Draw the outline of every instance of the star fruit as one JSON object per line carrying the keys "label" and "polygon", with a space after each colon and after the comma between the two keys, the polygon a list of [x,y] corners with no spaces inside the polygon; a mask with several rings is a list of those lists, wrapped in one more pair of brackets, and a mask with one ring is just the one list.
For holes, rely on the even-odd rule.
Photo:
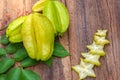
{"label": "star fruit", "polygon": [[94,64],[84,62],[82,58],[80,64],[81,65],[78,65],[72,66],[72,69],[76,71],[79,75],[80,80],[81,80],[87,77],[88,76],[92,77],[96,77],[94,70],[93,71]]}

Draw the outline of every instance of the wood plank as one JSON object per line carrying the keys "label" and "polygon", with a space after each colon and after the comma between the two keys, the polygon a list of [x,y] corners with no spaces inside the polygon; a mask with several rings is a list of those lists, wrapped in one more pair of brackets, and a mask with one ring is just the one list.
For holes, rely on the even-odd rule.
{"label": "wood plank", "polygon": [[[81,56],[80,52],[87,52],[86,46],[87,44],[91,44],[93,39],[93,35],[96,31],[98,29],[107,29],[108,31],[108,36],[107,36],[111,43],[105,47],[106,56],[100,59],[101,65],[100,67],[95,67],[94,69],[97,76],[96,78],[88,78],[85,80],[120,80],[120,75],[119,77],[120,71],[120,63],[119,65],[120,57],[120,53],[119,55],[120,49],[119,50],[120,44],[120,21],[120,1],[118,0],[61,0],[66,6],[69,12],[70,16],[70,25],[68,30],[63,37],[59,37],[60,42],[63,44],[66,49],[70,52],[71,56],[65,58],[59,59],[61,58],[54,58],[53,64],[50,68],[45,65],[41,62],[39,65],[31,67],[29,68],[31,69],[38,73],[41,77],[42,80],[78,80],[78,76],[72,69],[71,71],[71,66],[78,64],[79,64]],[[36,1],[39,1],[37,0],[1,0],[0,7],[0,28],[1,28],[5,26],[10,22],[19,16],[28,14],[31,12],[31,8]],[[5,31],[1,32],[0,31],[0,36],[3,32]]]}
{"label": "wood plank", "polygon": [[[100,60],[102,65],[100,66],[102,67],[95,68],[95,71],[97,76],[96,80],[119,80],[118,77],[119,79],[118,73],[120,73],[119,68],[120,68],[119,65],[120,67],[118,60],[119,62],[119,54],[118,52],[120,51],[118,48],[119,43],[118,32],[119,32],[118,30],[120,29],[118,24],[119,24],[118,20],[116,19],[119,19],[118,13],[119,11],[119,5],[115,3],[119,3],[119,2],[111,0],[112,1],[108,0],[109,1],[105,0],[77,0],[75,1],[74,2],[75,10],[73,10],[74,17],[72,17],[73,22],[70,22],[74,24],[71,26],[70,27],[69,31],[70,43],[70,49],[71,53],[75,56],[70,56],[72,57],[71,61],[74,66],[75,62],[77,62],[78,63],[76,59],[74,59],[79,57],[76,57],[80,55],[81,58],[80,52],[87,51],[87,50],[85,47],[86,44],[91,44],[93,39],[93,35],[96,31],[98,29],[108,29],[109,33],[108,34],[108,39],[110,40],[111,44],[106,46],[105,50],[107,55]],[[76,76],[74,72],[73,74],[73,79],[77,80],[76,79]],[[93,78],[89,78],[86,80],[94,80]],[[69,2],[69,5],[73,4]],[[79,34],[79,36],[76,35]],[[76,54],[74,53],[75,51],[76,53]],[[118,8],[117,10],[115,9]],[[77,48],[76,46],[77,44]],[[81,48],[82,46],[82,50]]]}

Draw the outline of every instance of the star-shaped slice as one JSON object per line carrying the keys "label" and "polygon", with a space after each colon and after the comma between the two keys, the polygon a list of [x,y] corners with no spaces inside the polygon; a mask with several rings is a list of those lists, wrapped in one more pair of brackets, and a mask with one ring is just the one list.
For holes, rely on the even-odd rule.
{"label": "star-shaped slice", "polygon": [[104,47],[101,45],[99,45],[94,42],[92,43],[94,44],[85,46],[90,50],[89,53],[91,54],[103,56],[105,55],[105,53],[103,49]]}
{"label": "star-shaped slice", "polygon": [[99,61],[100,55],[95,55],[87,53],[82,53],[82,56],[85,58],[84,61],[85,62],[93,64],[97,66],[100,66],[100,62]]}
{"label": "star-shaped slice", "polygon": [[82,60],[84,59],[81,59],[80,65],[78,65],[72,66],[72,69],[76,71],[79,75],[80,80],[81,80],[87,77],[88,76],[92,77],[96,77],[94,70],[93,71],[94,64],[87,63]]}
{"label": "star-shaped slice", "polygon": [[94,40],[96,43],[97,44],[104,46],[105,44],[109,44],[110,43],[109,40],[108,40],[104,37],[96,36],[95,34],[94,39]]}
{"label": "star-shaped slice", "polygon": [[96,30],[98,31],[94,34],[101,37],[106,37],[107,30]]}

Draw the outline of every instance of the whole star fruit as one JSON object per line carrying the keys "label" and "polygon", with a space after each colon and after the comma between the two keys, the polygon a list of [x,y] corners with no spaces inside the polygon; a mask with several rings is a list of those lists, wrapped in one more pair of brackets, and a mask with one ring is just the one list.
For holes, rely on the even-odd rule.
{"label": "whole star fruit", "polygon": [[52,55],[54,47],[54,34],[55,32],[52,24],[50,20],[45,16],[41,14],[37,13],[33,13],[29,15],[28,16],[23,24],[22,29],[22,33],[23,43],[28,53],[29,57],[31,57],[33,59],[45,61],[49,59]]}
{"label": "whole star fruit", "polygon": [[69,16],[68,11],[65,6],[64,4],[59,1],[53,0],[49,0],[51,1],[47,1],[44,5],[43,14],[49,18],[49,19],[52,23],[55,29],[55,34],[58,35],[63,35],[63,33],[67,31],[69,24]]}

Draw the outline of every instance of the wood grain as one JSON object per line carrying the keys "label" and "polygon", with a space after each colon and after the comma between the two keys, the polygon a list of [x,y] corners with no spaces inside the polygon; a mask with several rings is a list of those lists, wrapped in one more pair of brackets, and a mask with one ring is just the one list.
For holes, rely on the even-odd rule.
{"label": "wood grain", "polygon": [[[120,30],[119,32],[120,28],[120,0],[61,0],[66,6],[69,12],[70,16],[70,23],[68,31],[66,32],[64,36],[59,38],[60,41],[69,52],[70,52],[71,56],[65,58],[59,59],[61,58],[54,58],[53,64],[50,68],[45,65],[42,63],[36,66],[30,67],[30,69],[32,69],[40,75],[42,80],[79,80],[78,77],[78,76],[72,69],[71,71],[71,66],[78,64],[79,64],[81,56],[80,52],[87,52],[86,46],[87,44],[91,44],[93,39],[93,35],[96,31],[98,29],[106,29],[108,30],[108,34],[107,38],[109,39],[111,43],[105,47],[106,56],[101,58],[100,60],[102,65],[99,67],[95,67],[94,69],[97,76],[96,78],[88,78],[85,80],[120,80],[120,75],[119,77],[120,71]],[[32,11],[31,10],[32,5],[38,0],[1,0],[0,5],[0,28],[4,27],[5,26],[10,22],[19,16],[28,14]],[[4,32],[0,32],[0,36],[2,33]]]}

